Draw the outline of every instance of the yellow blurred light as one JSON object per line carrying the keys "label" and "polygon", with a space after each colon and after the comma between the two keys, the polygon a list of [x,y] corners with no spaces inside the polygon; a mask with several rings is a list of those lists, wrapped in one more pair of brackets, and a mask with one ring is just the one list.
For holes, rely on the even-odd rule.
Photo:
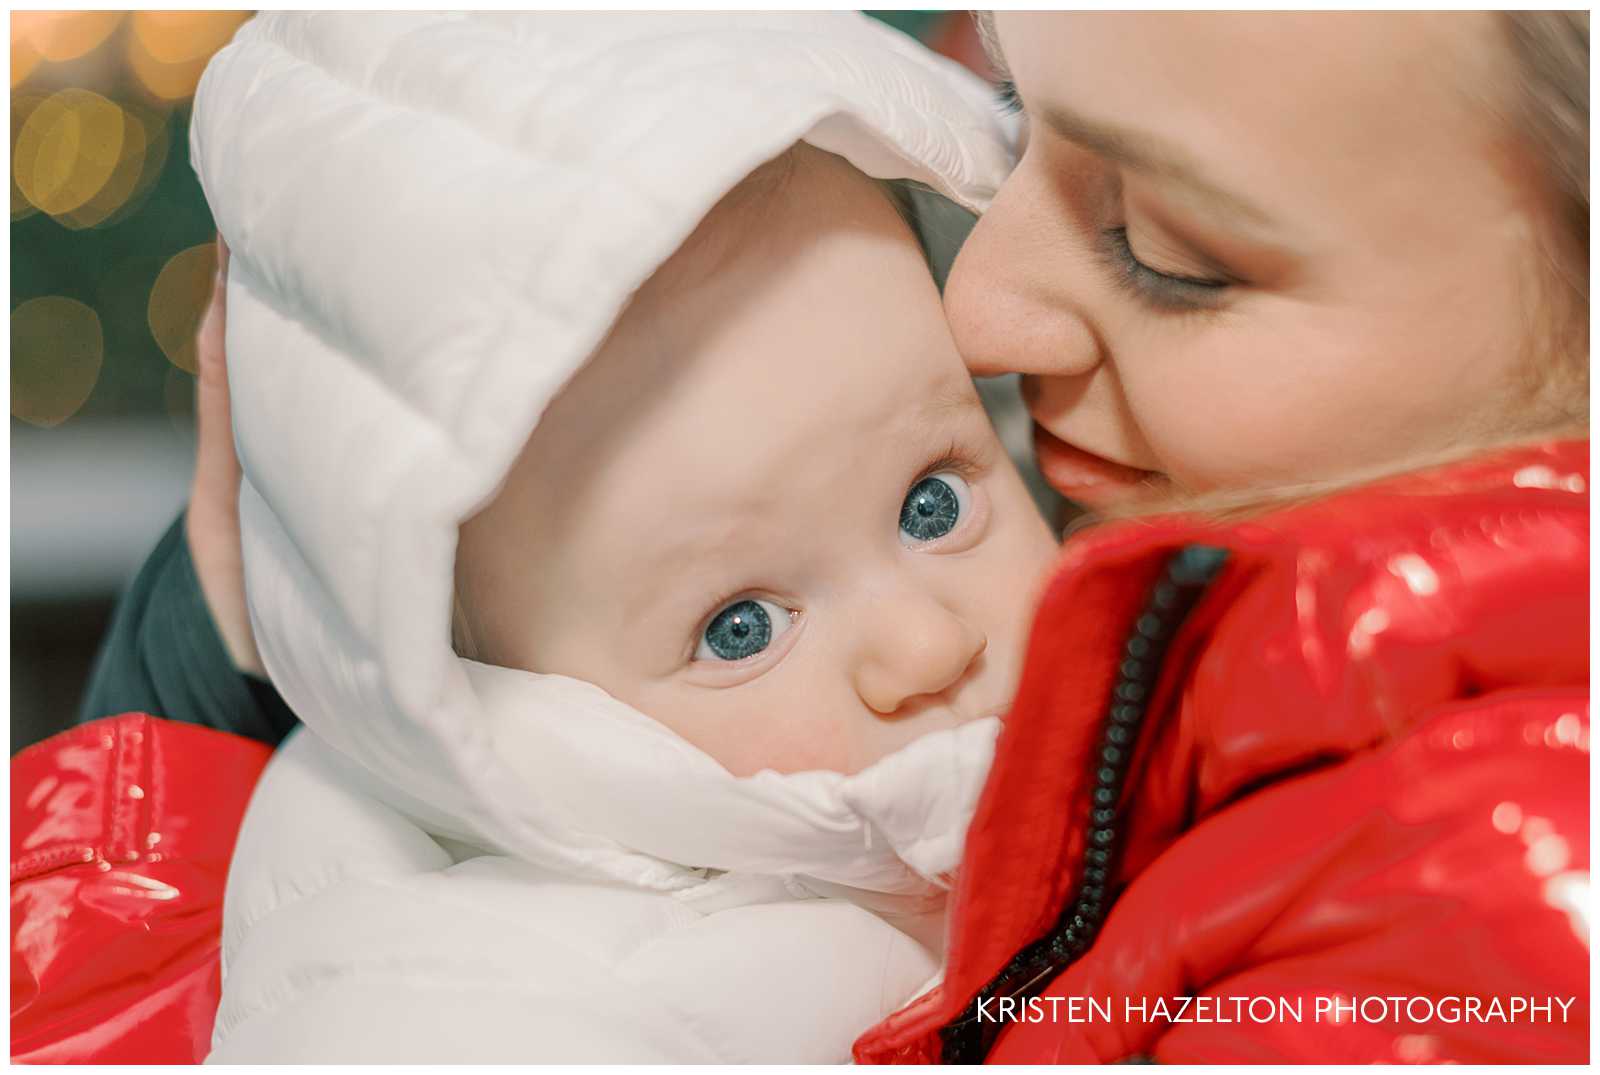
{"label": "yellow blurred light", "polygon": [[100,46],[111,34],[126,13],[113,11],[62,11],[58,12],[13,12],[12,17],[12,37],[14,45],[21,36],[39,57],[48,62],[62,62],[80,57]]}
{"label": "yellow blurred light", "polygon": [[193,95],[206,62],[202,59],[178,64],[164,64],[152,59],[136,38],[130,38],[128,53],[129,65],[147,91],[158,99],[169,101],[183,100]]}
{"label": "yellow blurred light", "polygon": [[[18,137],[32,112],[46,99],[42,96],[31,94],[14,94],[11,99],[11,133],[10,144],[13,160],[15,160]],[[36,213],[37,209],[27,198],[17,184],[15,169],[9,173],[11,193],[11,220],[16,221]]]}
{"label": "yellow blurred light", "polygon": [[[114,226],[136,211],[158,180],[165,166],[170,146],[170,129],[167,114],[136,101],[122,103],[128,130],[127,141],[143,143],[143,156],[132,189],[108,215],[91,223],[83,221],[78,212],[61,221],[75,227],[87,226],[104,227]],[[113,188],[118,181],[115,172],[107,187]],[[100,203],[102,198],[96,197],[90,204]]]}
{"label": "yellow blurred light", "polygon": [[146,170],[147,152],[147,138],[145,126],[136,117],[125,112],[123,116],[123,134],[119,155],[112,172],[103,185],[87,202],[73,210],[58,216],[58,221],[69,228],[75,230],[93,227],[103,223],[126,204]]}
{"label": "yellow blurred light", "polygon": [[224,11],[139,11],[132,14],[133,31],[149,58],[160,65],[184,64],[197,60],[206,60],[229,40],[237,27],[248,18],[248,13]]}
{"label": "yellow blurred light", "polygon": [[127,56],[129,65],[146,89],[157,98],[176,101],[192,96],[201,74],[211,56],[229,40],[239,25],[249,17],[246,12],[138,12],[134,18],[134,32],[127,36]]}
{"label": "yellow blurred light", "polygon": [[121,108],[92,91],[74,88],[58,91],[32,110],[18,136],[13,159],[13,178],[23,197],[42,210],[58,217],[84,205],[107,185],[121,159],[127,124]]}
{"label": "yellow blurred light", "polygon": [[13,90],[29,77],[39,65],[42,59],[26,36],[18,32],[13,25],[11,41],[11,86]]}
{"label": "yellow blurred light", "polygon": [[58,425],[77,411],[89,397],[98,378],[103,361],[103,333],[98,316],[90,307],[76,300],[56,295],[27,300],[11,312],[12,415],[21,420],[43,428]]}
{"label": "yellow blurred light", "polygon": [[182,251],[169,260],[160,272],[152,289],[148,310],[149,325],[156,341],[173,365],[193,375],[198,370],[195,337],[201,317],[209,298],[216,269],[216,251],[214,243],[207,242]]}

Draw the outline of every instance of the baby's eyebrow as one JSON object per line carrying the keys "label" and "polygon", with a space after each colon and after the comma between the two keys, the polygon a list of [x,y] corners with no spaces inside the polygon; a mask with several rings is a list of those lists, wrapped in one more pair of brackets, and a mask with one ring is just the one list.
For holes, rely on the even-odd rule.
{"label": "baby's eyebrow", "polygon": [[925,417],[938,421],[960,417],[973,410],[983,410],[975,387],[970,384],[941,383],[924,401],[921,411]]}
{"label": "baby's eyebrow", "polygon": [[973,382],[959,383],[943,381],[930,389],[910,413],[910,424],[905,429],[918,446],[914,451],[929,447],[945,450],[957,443],[970,442],[979,422],[987,426],[990,420]]}

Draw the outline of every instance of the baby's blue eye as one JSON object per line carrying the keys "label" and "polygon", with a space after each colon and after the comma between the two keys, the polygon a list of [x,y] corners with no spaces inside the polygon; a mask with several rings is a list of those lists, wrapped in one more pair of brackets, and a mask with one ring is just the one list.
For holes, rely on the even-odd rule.
{"label": "baby's blue eye", "polygon": [[932,541],[953,531],[969,507],[971,490],[966,481],[954,472],[943,471],[922,479],[911,488],[902,504],[899,520],[899,530],[903,538],[912,543]]}
{"label": "baby's blue eye", "polygon": [[737,661],[762,652],[790,625],[791,613],[770,602],[756,599],[743,599],[727,605],[713,617],[704,630],[695,653],[696,659],[712,659],[726,661]]}

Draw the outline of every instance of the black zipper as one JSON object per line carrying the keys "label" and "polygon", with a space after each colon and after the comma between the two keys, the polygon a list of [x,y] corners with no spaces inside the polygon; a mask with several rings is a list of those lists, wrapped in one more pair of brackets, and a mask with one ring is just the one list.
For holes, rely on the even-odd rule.
{"label": "black zipper", "polygon": [[1124,778],[1168,644],[1216,576],[1228,556],[1225,549],[1191,544],[1168,558],[1125,642],[1090,773],[1090,806],[1086,846],[1077,892],[1049,931],[1022,949],[969,1003],[957,1017],[940,1029],[942,1063],[982,1063],[1004,1024],[994,1013],[993,1001],[1014,997],[1019,1003],[1035,997],[1089,948],[1113,900],[1107,894],[1125,828],[1118,809]]}

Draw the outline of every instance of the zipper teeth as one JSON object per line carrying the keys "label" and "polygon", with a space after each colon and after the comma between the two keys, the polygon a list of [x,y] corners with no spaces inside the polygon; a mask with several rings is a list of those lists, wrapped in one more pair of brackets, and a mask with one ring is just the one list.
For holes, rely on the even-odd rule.
{"label": "zipper teeth", "polygon": [[1004,1024],[1000,1020],[978,1018],[982,1002],[1003,998],[1029,999],[1037,995],[1089,948],[1109,908],[1108,885],[1121,845],[1125,819],[1118,809],[1122,786],[1167,645],[1215,577],[1228,556],[1224,549],[1192,544],[1169,557],[1158,580],[1154,583],[1121,651],[1116,682],[1092,760],[1086,844],[1076,892],[1049,931],[1022,949],[969,1003],[957,1017],[940,1029],[943,1063],[981,1063]]}

